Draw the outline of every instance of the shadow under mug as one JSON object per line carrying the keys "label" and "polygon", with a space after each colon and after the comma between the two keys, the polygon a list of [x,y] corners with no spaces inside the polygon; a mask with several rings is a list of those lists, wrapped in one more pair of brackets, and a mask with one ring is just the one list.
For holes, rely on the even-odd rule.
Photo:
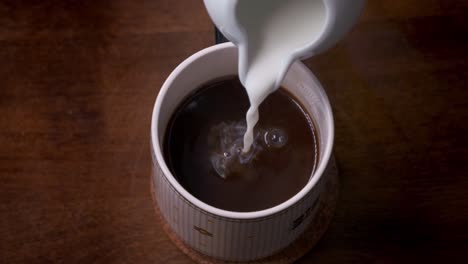
{"label": "shadow under mug", "polygon": [[231,43],[224,43],[209,47],[196,53],[181,63],[170,75],[164,83],[157,98],[153,111],[151,129],[151,146],[153,161],[153,179],[158,207],[162,215],[179,239],[195,250],[208,256],[227,261],[250,261],[269,256],[283,249],[296,240],[304,231],[317,213],[317,200],[324,190],[325,172],[330,165],[334,134],[333,116],[327,96],[320,83],[303,63],[294,62],[281,85],[297,98],[312,117],[318,131],[319,159],[318,166],[303,189],[285,202],[264,210],[252,212],[232,212],[213,207],[197,199],[182,187],[169,169],[165,161],[162,148],[166,128],[172,115],[182,101],[195,90],[210,81],[221,77],[237,75],[238,59],[237,48]]}

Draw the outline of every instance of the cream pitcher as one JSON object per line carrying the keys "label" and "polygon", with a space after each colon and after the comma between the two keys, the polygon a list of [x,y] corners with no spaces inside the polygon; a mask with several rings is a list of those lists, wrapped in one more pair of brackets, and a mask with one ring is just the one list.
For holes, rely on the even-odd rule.
{"label": "cream pitcher", "polygon": [[266,39],[261,37],[267,27],[276,27],[279,34],[288,34],[282,38],[295,34],[296,45],[283,60],[281,69],[276,81],[280,83],[289,66],[294,60],[309,58],[328,49],[338,42],[352,27],[358,18],[364,6],[364,0],[238,0],[204,0],[204,3],[213,22],[226,38],[235,44],[239,50],[239,72],[241,80],[245,79],[246,69],[249,62],[249,52],[253,49],[261,49],[265,44]]}

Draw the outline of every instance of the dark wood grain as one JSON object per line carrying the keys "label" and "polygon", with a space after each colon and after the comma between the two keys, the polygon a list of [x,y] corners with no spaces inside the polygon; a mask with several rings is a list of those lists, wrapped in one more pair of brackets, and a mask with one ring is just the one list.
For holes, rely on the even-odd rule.
{"label": "dark wood grain", "polygon": [[[149,129],[151,110],[160,86],[172,69],[187,56],[213,43],[213,28],[201,1],[186,0],[20,1],[0,1],[0,263],[188,263],[189,259],[175,248],[156,223],[149,188],[150,157],[149,150]],[[351,34],[335,48],[306,62],[326,88],[334,109],[336,125],[335,151],[341,172],[341,195],[335,217],[327,233],[314,250],[298,263],[464,263],[468,250],[467,146],[468,94],[468,2],[440,0],[368,1],[364,15]]]}

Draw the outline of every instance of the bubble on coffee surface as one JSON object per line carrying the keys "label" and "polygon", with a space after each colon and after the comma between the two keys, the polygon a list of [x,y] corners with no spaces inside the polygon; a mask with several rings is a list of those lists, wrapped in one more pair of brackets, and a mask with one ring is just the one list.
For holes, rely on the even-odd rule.
{"label": "bubble on coffee surface", "polygon": [[280,148],[284,147],[287,143],[288,138],[286,133],[282,129],[276,128],[272,128],[274,129],[267,130],[264,134],[264,140],[267,146],[270,147],[276,148]]}
{"label": "bubble on coffee surface", "polygon": [[259,128],[255,130],[253,142],[248,152],[243,151],[244,136],[247,126],[245,122],[223,122],[211,129],[210,133],[212,153],[210,158],[212,166],[215,171],[221,178],[226,179],[235,173],[240,174],[249,166],[253,166],[252,163],[261,151],[267,151],[271,148],[281,148],[285,146],[288,138],[284,130],[278,128],[266,129]]}

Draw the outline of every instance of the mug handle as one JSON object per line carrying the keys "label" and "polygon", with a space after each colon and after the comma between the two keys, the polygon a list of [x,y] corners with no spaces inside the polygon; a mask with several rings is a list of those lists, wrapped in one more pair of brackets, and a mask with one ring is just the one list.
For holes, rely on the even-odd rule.
{"label": "mug handle", "polygon": [[229,40],[225,38],[225,36],[219,31],[217,27],[215,27],[215,43],[218,44],[226,42],[229,42]]}

